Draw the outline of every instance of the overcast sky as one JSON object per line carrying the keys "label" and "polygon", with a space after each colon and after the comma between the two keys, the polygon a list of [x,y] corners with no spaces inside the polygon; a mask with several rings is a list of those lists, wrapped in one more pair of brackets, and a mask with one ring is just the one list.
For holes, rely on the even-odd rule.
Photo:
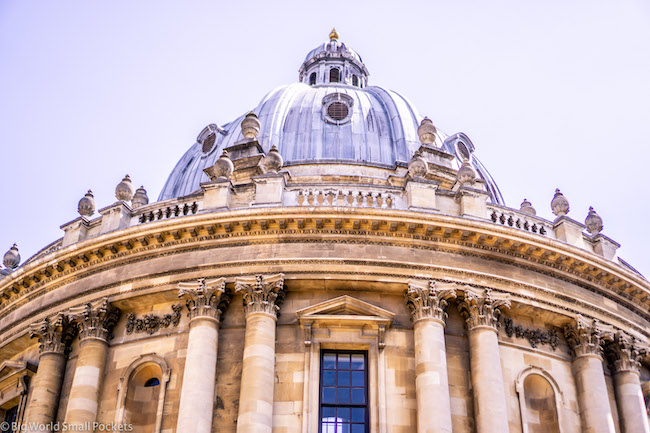
{"label": "overcast sky", "polygon": [[335,25],[342,40],[362,55],[370,74],[369,84],[383,86],[405,95],[445,133],[466,132],[477,147],[477,154],[496,180],[509,206],[517,209],[525,196],[543,217],[552,219],[549,202],[559,187],[571,203],[570,217],[582,222],[591,204],[604,219],[604,234],[623,244],[618,254],[646,275],[650,275],[650,259],[648,254],[650,203],[649,167],[650,121],[650,1],[558,1],[450,2],[252,1],[227,3],[191,1],[61,1],[0,0],[0,186],[2,193],[0,220],[0,256],[14,243],[18,243],[23,260],[62,235],[59,226],[77,217],[77,201],[92,187],[99,209],[115,201],[114,188],[126,173],[155,200],[172,168],[208,123],[225,124],[255,106],[266,93],[276,87],[296,81],[305,53],[325,41]]}

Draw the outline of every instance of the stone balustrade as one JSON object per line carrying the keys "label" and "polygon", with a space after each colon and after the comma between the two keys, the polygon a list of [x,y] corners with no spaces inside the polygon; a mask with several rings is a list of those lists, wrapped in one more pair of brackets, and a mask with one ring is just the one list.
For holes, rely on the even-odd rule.
{"label": "stone balustrade", "polygon": [[[604,257],[609,260],[616,260],[616,250],[619,245],[602,234],[591,235],[586,232],[583,225],[565,216],[551,221],[500,205],[489,204],[476,207],[469,214],[461,201],[467,198],[453,192],[431,187],[423,192],[415,188],[401,187],[340,185],[343,187],[300,187],[295,184],[279,183],[278,202],[258,203],[253,190],[236,192],[231,182],[206,183],[202,191],[185,197],[148,204],[133,210],[127,202],[118,202],[99,210],[100,216],[91,220],[83,216],[61,226],[65,233],[63,239],[54,242],[30,258],[28,263],[49,253],[83,240],[93,238],[112,231],[154,222],[206,213],[255,207],[279,206],[292,207],[339,207],[402,210],[472,218],[551,239],[556,239]],[[207,194],[214,191],[213,184],[223,190],[223,205],[215,206],[208,203]],[[418,206],[413,206],[414,199],[413,194],[418,194],[417,200]]]}

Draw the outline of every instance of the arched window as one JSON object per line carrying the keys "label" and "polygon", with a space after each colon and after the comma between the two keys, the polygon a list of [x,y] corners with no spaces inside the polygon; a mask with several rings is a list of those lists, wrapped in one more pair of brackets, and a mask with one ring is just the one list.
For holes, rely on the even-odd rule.
{"label": "arched window", "polygon": [[357,76],[353,74],[352,81],[353,86],[357,86],[358,88],[359,84],[359,81]]}
{"label": "arched window", "polygon": [[331,68],[329,74],[330,74],[329,81],[333,83],[338,83],[340,80],[340,73],[339,69],[335,68]]}
{"label": "arched window", "polygon": [[540,431],[551,433],[561,433],[562,399],[562,395],[556,382],[545,370],[537,367],[529,367],[521,372],[516,383],[516,388],[519,398],[521,415],[522,429],[523,433],[532,433]]}
{"label": "arched window", "polygon": [[316,76],[317,78],[316,72],[314,72],[310,74],[309,83],[311,85],[315,85],[316,83]]}
{"label": "arched window", "polygon": [[156,355],[151,354],[139,357],[127,368],[120,379],[118,391],[118,404],[116,414],[116,423],[124,423],[131,424],[136,432],[150,432],[159,433],[162,425],[162,418],[166,392],[166,387],[170,374],[169,367],[164,359]]}

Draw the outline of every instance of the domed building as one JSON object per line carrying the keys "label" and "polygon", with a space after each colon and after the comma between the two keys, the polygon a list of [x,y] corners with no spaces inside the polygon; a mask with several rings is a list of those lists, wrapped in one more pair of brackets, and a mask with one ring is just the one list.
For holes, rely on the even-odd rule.
{"label": "domed building", "polygon": [[256,107],[227,124],[206,126],[172,171],[157,201],[150,201],[144,187],[136,189],[128,174],[116,187],[116,201],[99,209],[91,190],[79,201],[79,217],[61,226],[64,236],[22,263],[15,244],[6,254],[0,280],[0,411],[2,431],[84,431],[290,433],[470,433],[615,433],[650,432],[645,400],[650,396],[650,361],[646,350],[650,333],[650,283],[617,255],[618,244],[603,233],[603,219],[591,208],[582,224],[571,217],[569,202],[559,190],[548,196],[555,220],[542,219],[527,199],[517,208],[508,207],[470,138],[463,133],[445,134],[399,93],[372,85],[363,59],[332,31],[329,40],[310,52],[300,68],[298,82],[270,91]]}

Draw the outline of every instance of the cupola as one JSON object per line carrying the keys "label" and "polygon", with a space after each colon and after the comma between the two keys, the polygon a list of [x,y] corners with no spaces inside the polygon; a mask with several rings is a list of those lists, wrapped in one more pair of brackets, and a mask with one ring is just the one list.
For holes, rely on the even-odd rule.
{"label": "cupola", "polygon": [[308,53],[300,69],[299,81],[309,85],[348,85],[362,88],[367,86],[369,73],[361,58],[357,53],[344,43],[339,41],[339,35],[335,28],[331,30],[328,41]]}

